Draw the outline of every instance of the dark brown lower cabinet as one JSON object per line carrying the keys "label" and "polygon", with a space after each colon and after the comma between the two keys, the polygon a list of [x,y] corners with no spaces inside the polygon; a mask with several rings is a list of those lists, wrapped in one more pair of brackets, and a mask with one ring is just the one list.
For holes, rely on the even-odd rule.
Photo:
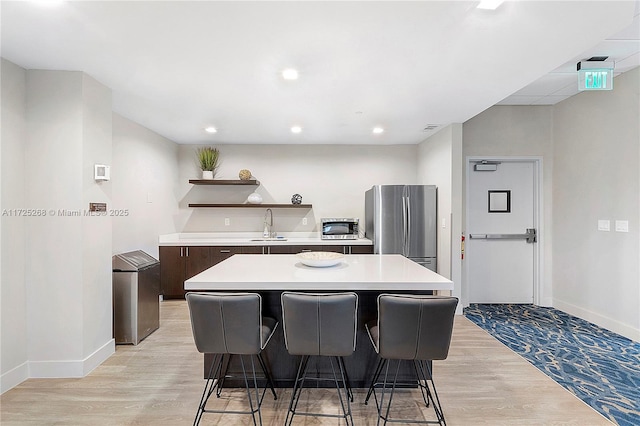
{"label": "dark brown lower cabinet", "polygon": [[162,294],[164,299],[183,299],[185,294],[184,281],[235,254],[294,254],[306,251],[327,251],[348,254],[373,254],[373,246],[347,245],[297,245],[284,245],[255,246],[159,246]]}
{"label": "dark brown lower cabinet", "polygon": [[212,266],[212,259],[210,251],[210,247],[192,246],[182,246],[178,247],[160,246],[159,250],[161,277],[161,284],[162,294],[164,299],[175,299],[184,298],[185,293],[184,288],[184,281],[203,271]]}

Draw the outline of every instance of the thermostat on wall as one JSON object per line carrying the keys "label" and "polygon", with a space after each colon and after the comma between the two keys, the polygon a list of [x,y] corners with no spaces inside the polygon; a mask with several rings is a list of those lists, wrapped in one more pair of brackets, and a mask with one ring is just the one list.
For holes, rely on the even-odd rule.
{"label": "thermostat on wall", "polygon": [[110,179],[110,166],[107,165],[95,164],[94,169],[94,179],[97,181],[109,181]]}

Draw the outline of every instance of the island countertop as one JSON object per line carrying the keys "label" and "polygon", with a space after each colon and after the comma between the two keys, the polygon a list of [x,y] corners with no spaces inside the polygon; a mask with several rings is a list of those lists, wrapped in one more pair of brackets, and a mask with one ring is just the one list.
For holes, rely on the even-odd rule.
{"label": "island countertop", "polygon": [[342,263],[332,267],[318,268],[303,265],[296,255],[280,255],[268,256],[257,254],[237,254],[185,281],[184,289],[190,291],[226,291],[309,290],[313,291],[332,290],[416,291],[437,290],[453,290],[453,282],[446,278],[400,255],[345,255]]}

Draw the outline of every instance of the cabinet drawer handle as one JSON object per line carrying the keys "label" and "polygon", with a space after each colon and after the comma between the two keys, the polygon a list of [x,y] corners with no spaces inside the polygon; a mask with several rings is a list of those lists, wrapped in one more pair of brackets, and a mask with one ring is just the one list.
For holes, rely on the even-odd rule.
{"label": "cabinet drawer handle", "polygon": [[230,253],[230,250],[220,250],[220,253]]}
{"label": "cabinet drawer handle", "polygon": [[309,249],[302,249],[301,252],[310,252],[313,250]]}
{"label": "cabinet drawer handle", "polygon": [[186,252],[186,257],[189,257],[189,247],[184,248],[187,250],[185,250]]}

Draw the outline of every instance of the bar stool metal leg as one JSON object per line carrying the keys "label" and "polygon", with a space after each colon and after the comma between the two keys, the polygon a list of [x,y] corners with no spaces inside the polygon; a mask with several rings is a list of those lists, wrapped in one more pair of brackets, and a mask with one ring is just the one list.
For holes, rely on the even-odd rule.
{"label": "bar stool metal leg", "polygon": [[336,360],[339,367],[341,378],[345,393],[346,409],[342,397],[338,379],[335,373],[335,369],[332,361],[331,364],[332,370],[339,398],[344,415],[345,421],[348,426],[349,424],[349,418],[351,421],[351,425],[353,426],[353,421],[350,403],[352,399],[351,391],[350,386],[346,377],[346,371],[344,367],[340,357],[336,357]]}
{"label": "bar stool metal leg", "polygon": [[266,364],[263,358],[261,353],[257,355],[258,359],[264,375],[272,393],[274,400],[277,400],[277,396],[275,391],[275,387],[273,382],[272,377],[266,366]]}
{"label": "bar stool metal leg", "polygon": [[[199,352],[214,355],[194,422],[194,426],[199,424],[204,413],[235,414],[251,414],[254,425],[262,424],[262,420],[260,408],[267,391],[267,386],[271,388],[274,398],[277,398],[272,380],[261,353],[273,335],[278,323],[275,319],[262,315],[261,296],[256,293],[200,293],[190,292],[185,295],[189,308],[194,341]],[[238,411],[205,409],[214,391],[219,398],[228,373],[230,358],[235,355],[239,355],[242,375],[250,410]],[[258,385],[256,366],[253,356],[257,356],[267,383],[261,394]]]}
{"label": "bar stool metal leg", "polygon": [[205,411],[205,407],[210,396],[219,384],[219,375],[221,370],[223,359],[223,354],[215,354],[209,370],[203,392],[194,421],[194,426],[198,425],[202,416]]}
{"label": "bar stool metal leg", "polygon": [[[357,309],[358,295],[352,292],[338,293],[305,293],[284,291],[281,297],[285,344],[289,353],[301,357],[287,414],[285,425],[290,425],[296,415],[323,417],[345,418],[347,425],[353,425],[351,406],[353,396],[343,357],[352,355],[355,349],[357,330]],[[337,414],[330,414],[323,412],[297,411],[303,389],[306,381],[321,382],[332,382],[336,389],[341,411]],[[316,371],[309,376],[311,356],[318,362]],[[330,365],[330,369],[320,367],[320,360],[327,360]]]}
{"label": "bar stool metal leg", "polygon": [[[365,400],[365,405],[373,393],[378,411],[378,424],[395,422],[402,423],[414,423],[446,425],[443,410],[436,389],[432,374],[431,362],[435,360],[445,360],[448,354],[452,335],[457,298],[448,296],[397,294],[379,294],[378,299],[378,319],[365,324],[372,344],[379,357],[379,361],[374,372],[372,381]],[[436,420],[427,420],[423,417],[411,420],[390,418],[390,410],[396,388],[408,386],[413,388],[418,387],[426,408],[432,406]],[[416,379],[409,382],[398,381],[400,365],[403,361],[412,362]],[[375,388],[380,387],[380,376],[384,369],[384,378],[381,385],[382,389],[379,402]],[[391,359],[397,363],[392,379],[389,374]],[[433,419],[433,414],[425,418]]]}

